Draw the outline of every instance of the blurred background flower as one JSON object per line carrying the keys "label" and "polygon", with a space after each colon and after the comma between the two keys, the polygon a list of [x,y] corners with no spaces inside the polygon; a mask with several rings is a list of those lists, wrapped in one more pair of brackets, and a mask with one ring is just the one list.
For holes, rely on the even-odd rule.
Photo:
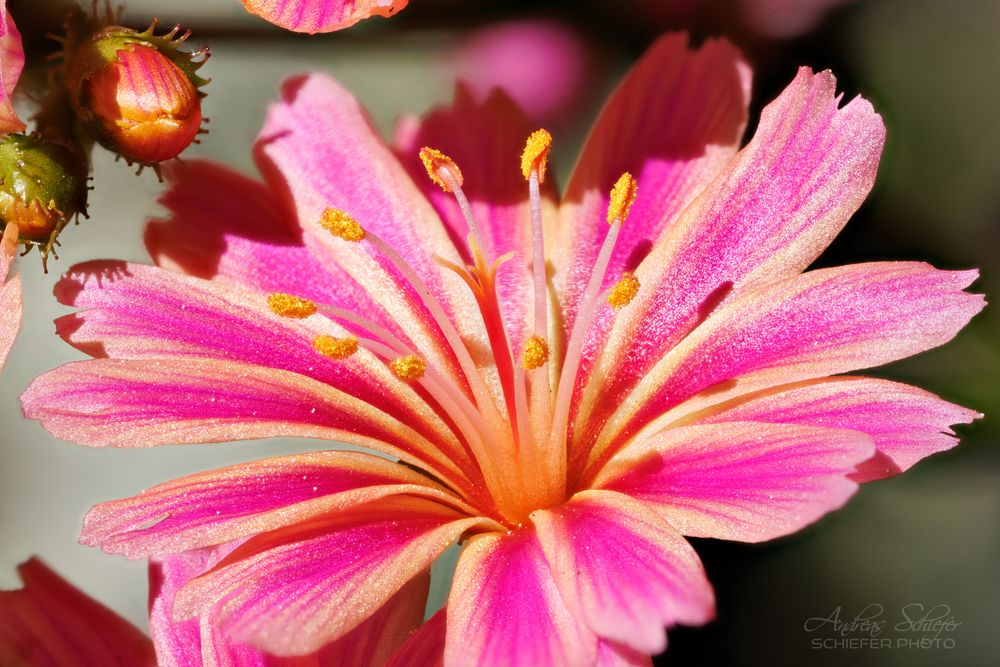
{"label": "blurred background flower", "polygon": [[[886,151],[873,195],[822,259],[824,265],[886,259],[923,259],[945,268],[982,268],[979,290],[989,298],[1000,289],[1000,88],[992,84],[1000,57],[1000,4],[992,0],[919,1],[859,0],[829,7],[805,21],[790,14],[801,3],[770,1],[772,25],[797,24],[798,34],[759,28],[743,0],[665,1],[654,16],[636,3],[581,0],[568,13],[565,3],[421,0],[387,21],[365,21],[346,31],[311,38],[287,33],[247,14],[239,2],[132,0],[127,23],[142,26],[161,8],[197,31],[195,42],[211,42],[214,56],[203,72],[214,80],[202,112],[213,119],[209,136],[189,153],[218,159],[248,171],[253,168],[244,148],[253,140],[282,77],[314,68],[334,74],[372,110],[377,127],[388,133],[401,112],[420,112],[450,99],[456,75],[474,63],[469,46],[504,23],[541,22],[571,36],[585,61],[569,121],[555,118],[552,168],[562,184],[606,90],[663,29],[689,29],[698,37],[725,33],[744,49],[756,72],[752,116],[792,78],[798,65],[833,69],[848,99],[860,92],[873,102],[888,124]],[[996,625],[1000,615],[1000,536],[1000,383],[1000,310],[989,308],[950,346],[881,370],[880,375],[919,385],[988,416],[962,432],[962,444],[896,478],[864,487],[848,508],[793,539],[753,547],[702,541],[697,544],[719,596],[719,620],[705,628],[672,632],[669,664],[744,664],[883,665],[998,664]],[[62,258],[47,277],[32,263],[20,267],[25,286],[25,323],[0,382],[0,587],[16,587],[15,565],[37,552],[69,579],[141,626],[145,617],[145,569],[76,545],[81,517],[90,506],[184,474],[268,455],[321,447],[305,441],[284,440],[142,451],[90,450],[53,440],[35,423],[21,420],[18,397],[34,376],[80,356],[56,341],[51,320],[65,312],[50,295],[60,271],[76,262],[103,256],[145,261],[141,222],[159,211],[154,201],[160,187],[150,173],[138,179],[102,152],[96,156],[91,225],[67,229]],[[955,647],[866,651],[812,650],[805,620],[831,614],[838,605],[849,618],[870,603],[882,604],[893,617],[906,604],[947,604],[961,625],[952,633]],[[556,62],[557,56],[543,54],[521,66],[525,75]]]}

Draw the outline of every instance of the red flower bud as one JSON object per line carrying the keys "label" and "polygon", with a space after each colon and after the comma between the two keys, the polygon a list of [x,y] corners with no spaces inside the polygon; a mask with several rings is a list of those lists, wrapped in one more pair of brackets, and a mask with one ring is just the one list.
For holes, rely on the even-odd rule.
{"label": "red flower bud", "polygon": [[98,141],[130,162],[151,165],[176,157],[193,142],[200,129],[202,119],[198,86],[205,82],[193,73],[201,64],[193,61],[192,55],[178,51],[171,34],[164,37],[152,37],[152,29],[142,34],[115,25],[96,34],[72,54],[67,72],[67,87],[77,115]]}

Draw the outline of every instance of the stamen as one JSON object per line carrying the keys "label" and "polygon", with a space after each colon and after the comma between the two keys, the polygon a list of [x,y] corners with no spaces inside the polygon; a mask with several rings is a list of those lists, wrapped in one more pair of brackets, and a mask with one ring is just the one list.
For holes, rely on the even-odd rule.
{"label": "stamen", "polygon": [[534,370],[544,365],[549,360],[549,347],[546,341],[542,338],[538,336],[531,336],[525,342],[521,357],[521,364],[523,369],[530,370]]}
{"label": "stamen", "polygon": [[456,163],[449,157],[440,151],[427,147],[420,149],[419,156],[431,180],[446,192],[453,192],[456,183],[459,188],[464,183],[462,174]]}
{"label": "stamen", "polygon": [[627,306],[635,297],[640,287],[639,279],[631,272],[625,272],[616,284],[610,290],[607,297],[607,301],[611,307],[617,310]]}
{"label": "stamen", "polygon": [[350,215],[344,211],[338,209],[328,208],[323,211],[320,223],[322,227],[336,236],[344,240],[351,242],[360,242],[366,238],[366,232],[358,222]]}
{"label": "stamen", "polygon": [[357,352],[359,346],[357,338],[350,336],[342,338],[322,334],[315,337],[313,341],[313,347],[319,353],[330,358],[339,360],[348,358]]}
{"label": "stamen", "polygon": [[611,190],[607,218],[608,224],[613,224],[616,219],[624,221],[628,214],[630,208],[634,202],[637,194],[637,180],[630,174],[626,171],[619,178]]}
{"label": "stamen", "polygon": [[390,362],[389,366],[392,372],[400,379],[406,381],[414,381],[420,379],[424,374],[426,370],[426,362],[421,358],[414,355],[407,356],[398,358]]}
{"label": "stamen", "polygon": [[309,300],[289,294],[281,293],[271,293],[268,298],[268,305],[271,311],[277,315],[284,317],[299,319],[305,318],[312,315],[317,312],[317,304]]}
{"label": "stamen", "polygon": [[539,182],[544,183],[547,161],[552,143],[551,133],[544,129],[539,129],[532,133],[527,140],[521,159],[521,169],[525,180],[529,180],[533,172],[537,172]]}
{"label": "stamen", "polygon": [[598,295],[625,216],[634,200],[637,187],[635,179],[626,172],[618,180],[611,191],[608,215],[611,226],[605,238],[594,266],[590,279],[580,300],[576,318],[569,341],[559,381],[552,431],[553,446],[563,448],[567,446],[569,410],[586,334],[596,316]]}

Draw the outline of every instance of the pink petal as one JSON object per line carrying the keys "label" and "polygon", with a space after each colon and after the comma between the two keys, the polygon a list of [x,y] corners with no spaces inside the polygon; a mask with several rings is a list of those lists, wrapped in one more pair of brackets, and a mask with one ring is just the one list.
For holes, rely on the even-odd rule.
{"label": "pink petal", "polygon": [[959,443],[950,426],[954,424],[967,424],[983,415],[947,402],[924,390],[891,381],[859,377],[841,377],[776,387],[759,393],[741,397],[710,409],[706,414],[695,419],[696,423],[718,423],[734,421],[750,421],[810,425],[861,431],[873,438],[878,454],[861,464],[852,479],[860,483],[889,477],[904,471],[926,456],[949,449]]}
{"label": "pink petal", "polygon": [[26,125],[17,115],[13,107],[12,100],[13,92],[22,72],[25,58],[20,34],[6,8],[6,0],[0,0],[0,133],[21,132],[26,129]]}
{"label": "pink petal", "polygon": [[596,667],[652,667],[653,663],[651,657],[625,646],[604,640],[600,640],[598,644],[598,654]]}
{"label": "pink petal", "polygon": [[327,451],[264,459],[186,477],[162,484],[133,497],[99,504],[86,515],[80,542],[135,559],[158,554],[177,553],[200,547],[217,545],[332,513],[339,513],[383,497],[403,494],[433,498],[450,505],[466,509],[463,504],[424,475],[393,461],[359,452]]}
{"label": "pink petal", "polygon": [[414,497],[395,496],[338,514],[322,516],[251,538],[211,570],[180,590],[175,599],[175,619],[216,614],[223,629],[236,641],[247,642],[280,656],[308,654],[347,634],[375,612],[414,577],[426,570],[434,559],[466,530],[482,522],[432,501]]}
{"label": "pink petal", "polygon": [[879,365],[922,352],[947,342],[985,305],[982,297],[961,291],[977,277],[976,271],[957,272],[939,271],[925,264],[909,262],[889,262],[852,265],[809,272],[749,293],[717,310],[696,330],[652,368],[606,424],[598,449],[645,424],[648,433],[699,409],[758,390]]}
{"label": "pink petal", "polygon": [[247,645],[232,642],[210,617],[180,621],[173,620],[174,597],[180,588],[215,565],[231,552],[235,544],[220,549],[195,551],[159,559],[150,565],[151,594],[150,624],[160,667],[243,667],[367,667],[383,664],[422,620],[429,580],[426,574],[416,576],[371,617],[340,639],[311,654],[290,658],[278,658]]}
{"label": "pink petal", "polygon": [[602,638],[620,643],[646,654],[662,652],[666,647],[665,625],[706,623],[714,614],[714,597],[701,563],[690,544],[673,528],[642,503],[621,494],[602,491],[583,491],[555,509],[535,511],[532,515],[539,539],[562,597],[573,615],[584,620],[593,632]]}
{"label": "pink petal", "polygon": [[11,349],[21,324],[22,314],[22,290],[20,276],[14,276],[11,280],[6,279],[13,263],[17,245],[18,229],[16,225],[8,223],[5,227],[0,242],[0,368],[1,370]]}
{"label": "pink petal", "polygon": [[169,187],[159,200],[169,213],[169,218],[151,221],[146,227],[145,242],[150,254],[158,265],[242,289],[288,293],[366,316],[398,337],[405,338],[404,332],[345,271],[325,257],[325,251],[313,240],[308,248],[298,223],[280,207],[273,194],[265,185],[219,164],[200,160],[167,163],[162,167]]}
{"label": "pink petal", "polygon": [[448,602],[447,632],[444,665],[448,667],[475,665],[482,667],[517,667],[525,665],[593,665],[596,659],[597,642],[595,637],[567,606],[561,597],[534,530],[523,529],[509,534],[488,534],[471,538],[460,557]]}
{"label": "pink petal", "polygon": [[471,292],[461,280],[435,263],[435,256],[460,265],[462,261],[446,229],[421,192],[373,128],[366,114],[351,94],[325,75],[294,78],[284,84],[282,101],[273,105],[256,147],[258,166],[275,191],[290,199],[308,247],[320,247],[327,261],[334,261],[378,303],[430,365],[453,377],[459,386],[464,386],[455,360],[422,297],[404,279],[401,273],[367,242],[351,243],[335,237],[318,224],[326,207],[342,209],[395,250],[427,286],[430,293],[455,322],[459,333],[471,347],[488,345],[485,330]]}
{"label": "pink petal", "polygon": [[614,490],[651,503],[659,514],[684,535],[754,542],[776,538],[796,531],[843,505],[858,486],[847,478],[857,464],[871,457],[874,451],[871,439],[860,432],[802,426],[743,422],[670,428],[628,446],[609,463],[594,483],[598,487]]}
{"label": "pink petal", "polygon": [[288,30],[313,34],[334,31],[349,27],[364,19],[374,16],[389,17],[408,5],[408,0],[243,0],[244,5],[248,11]]}
{"label": "pink petal", "polygon": [[642,287],[636,300],[617,318],[607,343],[596,350],[595,381],[590,384],[580,414],[596,424],[607,418],[606,407],[615,405],[629,389],[644,381],[652,366],[722,302],[739,296],[749,289],[800,273],[822,252],[862,202],[873,184],[885,133],[883,122],[865,99],[857,98],[839,109],[835,78],[828,71],[817,74],[803,68],[782,94],[765,109],[753,139],[666,231],[636,272]]}
{"label": "pink petal", "polygon": [[428,620],[414,633],[407,640],[384,667],[443,667],[446,636],[447,614],[446,608],[442,608]]}
{"label": "pink petal", "polygon": [[671,34],[660,39],[649,49],[615,91],[593,129],[567,187],[556,233],[549,240],[549,255],[556,267],[555,281],[566,316],[565,326],[570,331],[579,300],[607,231],[606,217],[610,189],[622,172],[628,171],[639,180],[638,196],[621,231],[604,285],[616,282],[622,271],[633,269],[659,235],[728,162],[738,148],[747,119],[751,75],[740,54],[727,40],[708,41],[696,50],[689,50],[685,34]]}
{"label": "pink petal", "polygon": [[23,583],[23,589],[0,592],[0,664],[13,666],[48,667],[152,667],[156,664],[152,645],[145,635],[125,620],[60,577],[36,557],[18,566],[18,572]]}
{"label": "pink petal", "polygon": [[351,288],[343,273],[309,252],[303,244],[301,231],[293,219],[284,214],[266,186],[222,165],[201,160],[167,162],[162,168],[169,187],[159,200],[170,214],[166,219],[150,221],[145,234],[146,247],[157,264],[206,279],[217,279],[226,284],[268,292],[284,292],[359,312],[369,312],[372,308],[370,300],[355,298],[363,291]]}
{"label": "pink petal", "polygon": [[[452,106],[434,110],[420,121],[411,119],[401,123],[396,133],[396,150],[400,160],[437,211],[458,247],[465,247],[466,223],[453,195],[444,192],[428,178],[418,155],[421,148],[427,146],[440,150],[456,161],[464,176],[463,189],[472,207],[473,213],[483,233],[485,257],[496,258],[510,252],[516,253],[514,260],[504,264],[497,274],[498,294],[515,351],[519,349],[527,327],[532,325],[533,300],[531,264],[532,248],[528,186],[518,166],[526,139],[535,129],[514,102],[502,91],[496,90],[478,102],[466,85],[458,84]],[[552,166],[542,189],[545,200],[544,214],[555,215],[554,202],[557,196]]]}
{"label": "pink petal", "polygon": [[[337,404],[352,396],[361,402],[347,414],[370,410],[376,421],[365,420],[384,435],[385,429],[374,422],[387,416],[409,425],[431,443],[449,443],[455,462],[463,458],[462,448],[450,428],[414,387],[396,378],[383,360],[363,348],[346,360],[332,360],[316,352],[311,343],[317,335],[348,336],[350,332],[319,313],[303,319],[281,317],[270,311],[267,294],[250,292],[148,266],[115,262],[91,262],[74,267],[56,286],[56,294],[65,304],[90,309],[58,319],[57,332],[76,347],[96,356],[159,360],[171,357],[204,358],[263,367],[253,374],[274,385],[302,383],[307,377],[330,386],[339,397]],[[158,373],[166,369],[166,362],[148,362],[145,367]],[[186,373],[186,363],[169,373],[174,376]],[[358,433],[382,438],[358,424]],[[275,372],[271,369],[299,374],[301,379]],[[331,396],[330,390],[313,385],[314,390]],[[213,388],[219,383],[208,378],[205,388]],[[195,387],[193,382],[180,380],[187,387]],[[237,392],[245,384],[236,381]],[[41,379],[42,386],[51,380]]]}
{"label": "pink petal", "polygon": [[136,360],[102,359],[66,364],[36,379],[21,398],[26,417],[39,420],[55,436],[90,446],[140,447],[167,444],[216,442],[282,436],[324,438],[371,448],[439,472],[445,479],[463,479],[457,463],[464,454],[442,448],[442,441],[430,438],[381,411],[314,380],[291,373],[224,360],[166,357]]}

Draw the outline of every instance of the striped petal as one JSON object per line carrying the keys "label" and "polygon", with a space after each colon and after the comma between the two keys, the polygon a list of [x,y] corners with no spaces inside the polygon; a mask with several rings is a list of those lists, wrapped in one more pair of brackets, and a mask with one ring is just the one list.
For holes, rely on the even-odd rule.
{"label": "striped petal", "polygon": [[26,129],[26,125],[17,115],[13,107],[12,96],[23,69],[25,58],[20,34],[6,7],[6,0],[0,0],[0,133],[21,132]]}
{"label": "striped petal", "polygon": [[718,309],[694,332],[653,367],[640,385],[619,404],[605,427],[598,450],[643,426],[649,434],[687,414],[740,395],[776,386],[880,365],[939,346],[954,337],[984,305],[983,297],[961,291],[977,277],[976,271],[956,272],[940,271],[919,262],[884,262],[811,271],[748,294]]}
{"label": "striped petal", "polygon": [[587,389],[579,413],[594,425],[605,421],[613,407],[632,387],[643,383],[655,364],[721,303],[749,290],[801,272],[822,252],[865,198],[874,181],[885,134],[883,122],[866,100],[857,97],[840,109],[835,80],[830,72],[815,74],[804,68],[775,101],[765,109],[753,139],[666,231],[635,272],[642,287],[635,301],[617,317],[606,344],[594,350],[601,355],[594,363],[593,380]]}
{"label": "striped petal", "polygon": [[460,557],[448,602],[447,632],[444,665],[448,667],[475,665],[482,667],[518,667],[524,665],[540,665],[563,667],[595,664],[597,648],[596,636],[567,607],[558,590],[534,529],[523,529],[506,535],[490,534],[474,537],[469,541]]}
{"label": "striped petal", "polygon": [[22,290],[20,276],[15,275],[8,281],[7,277],[13,264],[17,245],[18,229],[16,225],[8,223],[5,227],[0,242],[0,369],[2,369],[21,324],[22,314]]}
{"label": "striped petal", "polygon": [[281,658],[269,655],[249,645],[236,643],[229,639],[211,617],[181,621],[173,620],[173,605],[177,591],[193,579],[213,567],[233,550],[234,544],[223,548],[199,550],[155,560],[150,566],[151,598],[150,625],[160,667],[330,667],[379,667],[396,651],[410,632],[421,623],[430,578],[425,574],[416,576],[373,615],[349,633],[314,653],[302,656]]}
{"label": "striped petal", "polygon": [[383,497],[405,494],[437,499],[446,504],[465,509],[464,505],[424,475],[393,461],[359,452],[326,451],[265,459],[190,476],[162,484],[133,497],[99,504],[86,515],[80,542],[135,559],[160,554],[178,553],[196,548],[217,545],[328,515],[344,513],[350,509]]}
{"label": "striped petal", "polygon": [[317,75],[292,79],[284,84],[282,101],[272,106],[255,149],[260,169],[274,190],[291,201],[308,246],[314,241],[331,261],[335,261],[405,333],[407,339],[432,366],[452,376],[459,386],[465,386],[452,351],[427,306],[426,301],[389,259],[369,242],[352,243],[332,235],[319,224],[324,210],[330,207],[345,211],[397,252],[458,329],[459,336],[473,349],[488,347],[486,332],[471,292],[461,279],[437,265],[436,257],[461,265],[460,255],[437,214],[369,122],[367,115],[350,93],[325,76]]}
{"label": "striped petal", "polygon": [[341,441],[383,452],[437,472],[445,479],[461,481],[465,477],[458,463],[465,454],[441,449],[438,440],[427,438],[414,428],[351,396],[314,380],[291,373],[224,360],[168,357],[138,360],[100,359],[66,364],[36,379],[21,398],[26,417],[39,420],[55,436],[89,446],[142,447],[169,444],[190,444],[271,437],[305,437]]}
{"label": "striped petal", "polygon": [[249,643],[279,656],[308,654],[347,634],[372,615],[414,577],[426,570],[434,559],[466,530],[482,522],[438,503],[424,498],[397,496],[360,506],[350,511],[324,516],[252,537],[212,569],[180,590],[175,599],[174,616],[179,619],[216,614],[222,629],[237,641]]}
{"label": "striped petal", "polygon": [[616,89],[592,130],[569,182],[560,211],[560,222],[549,245],[556,272],[555,281],[565,313],[567,332],[572,326],[577,306],[607,231],[606,219],[610,189],[622,172],[628,171],[638,179],[639,190],[609,265],[606,285],[614,282],[623,270],[632,270],[672,221],[713,179],[737,151],[746,124],[751,75],[738,50],[725,40],[712,40],[690,51],[685,34],[670,34],[652,45]]}
{"label": "striped petal", "polygon": [[169,187],[159,199],[168,212],[167,218],[149,222],[145,234],[146,247],[157,264],[205,279],[215,279],[232,286],[268,292],[283,292],[357,312],[371,313],[373,306],[360,289],[350,289],[351,280],[336,266],[313,255],[305,246],[301,231],[294,219],[283,212],[266,186],[225,166],[202,160],[166,163],[162,168]]}
{"label": "striped petal", "polygon": [[753,542],[776,538],[796,531],[843,505],[858,486],[848,478],[855,466],[875,454],[871,439],[860,432],[802,426],[741,422],[719,424],[671,428],[632,444],[617,455],[595,481],[594,486],[613,490],[650,503],[659,514],[684,535]]}
{"label": "striped petal", "polygon": [[241,0],[248,11],[268,21],[288,30],[312,34],[329,32],[347,28],[364,19],[374,16],[390,17],[407,5],[409,0]]}
{"label": "striped petal", "polygon": [[947,402],[929,392],[907,385],[885,380],[860,377],[839,377],[781,386],[735,399],[684,420],[695,423],[716,423],[746,421],[809,425],[860,431],[873,438],[877,451],[876,456],[862,463],[852,478],[858,482],[872,481],[899,474],[929,455],[952,448],[958,443],[951,425],[967,424],[983,416],[974,411]]}
{"label": "striped petal", "polygon": [[12,667],[154,667],[156,663],[152,645],[145,635],[125,620],[63,579],[36,557],[17,567],[24,588],[11,591],[0,591],[0,664]]}
{"label": "striped petal", "polygon": [[531,517],[557,586],[571,612],[584,620],[593,632],[604,639],[620,643],[645,654],[662,652],[667,646],[663,627],[678,623],[702,625],[714,616],[714,597],[701,563],[691,546],[677,531],[640,502],[621,494],[604,491],[583,491],[555,509],[536,511]]}
{"label": "striped petal", "polygon": [[[147,367],[151,373],[165,370],[165,358],[213,359],[263,368],[273,384],[283,384],[285,376],[271,370],[288,371],[303,377],[292,383],[310,378],[371,406],[376,413],[410,425],[424,439],[448,450],[450,460],[461,461],[464,456],[460,442],[418,388],[397,378],[383,360],[363,347],[348,359],[332,359],[318,353],[312,343],[320,335],[342,338],[352,333],[319,313],[303,318],[280,317],[271,311],[266,294],[246,291],[144,265],[109,262],[91,262],[74,267],[58,284],[55,291],[64,303],[88,309],[57,320],[57,332],[76,347],[96,356],[151,360]],[[382,437],[369,430],[378,420],[343,429],[365,436]],[[44,376],[35,383],[45,386],[56,376]],[[184,375],[186,362],[171,373]],[[60,404],[41,405],[37,407],[61,409]],[[210,381],[205,386],[214,388],[219,383]],[[358,406],[348,413],[369,409]],[[185,384],[195,389],[193,381]],[[244,383],[237,382],[237,392]]]}

